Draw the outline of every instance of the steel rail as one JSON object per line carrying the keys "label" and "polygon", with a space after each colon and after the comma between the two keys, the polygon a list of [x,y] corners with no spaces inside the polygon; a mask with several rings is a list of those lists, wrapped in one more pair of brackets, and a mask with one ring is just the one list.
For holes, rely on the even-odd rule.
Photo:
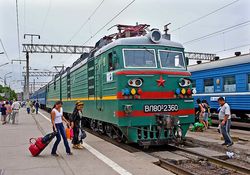
{"label": "steel rail", "polygon": [[173,145],[169,145],[181,151],[196,155],[197,156],[198,156],[202,157],[206,159],[210,162],[221,166],[229,169],[235,171],[246,174],[250,174],[250,169],[246,168],[242,166],[233,164],[228,162],[226,162],[220,159],[213,157],[202,154],[199,153],[194,151],[183,148],[178,147]]}
{"label": "steel rail", "polygon": [[196,175],[196,174],[189,171],[185,169],[170,162],[162,159],[159,159],[159,161],[155,163],[157,165],[163,168],[164,169],[165,169],[179,175]]}

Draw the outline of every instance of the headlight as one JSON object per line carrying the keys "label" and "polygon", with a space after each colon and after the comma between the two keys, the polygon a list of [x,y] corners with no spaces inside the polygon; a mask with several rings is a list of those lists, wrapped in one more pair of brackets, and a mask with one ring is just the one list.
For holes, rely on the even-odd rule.
{"label": "headlight", "polygon": [[191,80],[183,78],[181,80],[180,78],[179,85],[179,86],[184,87],[190,86],[191,84]]}
{"label": "headlight", "polygon": [[141,80],[143,79],[138,78],[136,79],[132,79],[128,80],[128,85],[132,87],[138,87],[142,86],[143,81]]}

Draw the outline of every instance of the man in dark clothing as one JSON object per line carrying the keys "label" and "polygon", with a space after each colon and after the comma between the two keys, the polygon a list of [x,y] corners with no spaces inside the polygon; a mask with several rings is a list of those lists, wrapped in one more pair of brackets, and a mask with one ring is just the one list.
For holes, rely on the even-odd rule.
{"label": "man in dark clothing", "polygon": [[35,102],[36,114],[38,114],[38,110],[40,105],[38,100]]}
{"label": "man in dark clothing", "polygon": [[6,124],[7,111],[7,107],[6,109],[5,104],[2,104],[1,113],[1,114],[3,118],[3,122],[2,123],[3,125]]}

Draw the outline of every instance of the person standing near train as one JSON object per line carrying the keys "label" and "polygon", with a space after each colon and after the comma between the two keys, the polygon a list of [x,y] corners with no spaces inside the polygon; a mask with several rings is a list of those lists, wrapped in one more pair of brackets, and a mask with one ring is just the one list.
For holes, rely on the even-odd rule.
{"label": "person standing near train", "polygon": [[204,114],[205,110],[202,104],[200,99],[197,99],[196,101],[198,105],[198,110],[196,114],[197,114],[199,118],[199,122],[204,125],[205,128],[206,126],[206,125],[204,121]]}
{"label": "person standing near train", "polygon": [[208,129],[208,116],[209,118],[210,109],[208,108],[210,108],[207,101],[204,99],[202,101],[202,106],[204,110],[203,116],[203,120],[205,124],[205,129]]}
{"label": "person standing near train", "polygon": [[228,147],[233,145],[233,143],[232,139],[230,135],[231,119],[231,115],[230,106],[226,103],[224,98],[223,97],[219,97],[218,100],[218,102],[221,107],[220,111],[219,112],[220,129],[223,137],[224,139],[224,143],[221,145],[226,145]]}
{"label": "person standing near train", "polygon": [[82,129],[81,123],[83,122],[81,122],[83,117],[83,113],[82,112],[84,104],[82,102],[78,101],[77,101],[75,105],[74,111],[73,112],[70,118],[71,122],[71,126],[73,129],[73,137],[72,142],[74,150],[75,149],[83,149],[83,146],[81,144],[82,140],[81,135],[79,138],[80,133],[82,132],[81,127]]}
{"label": "person standing near train", "polygon": [[64,104],[60,101],[57,101],[54,106],[51,112],[51,120],[54,132],[57,132],[56,136],[56,140],[53,146],[51,153],[52,156],[58,156],[57,152],[57,148],[61,140],[61,136],[62,136],[64,143],[65,149],[66,147],[66,152],[68,155],[72,155],[72,153],[69,146],[66,136],[65,129],[63,123],[64,120],[66,122],[69,127],[70,125],[70,124],[65,118],[63,115],[63,111],[62,104]]}

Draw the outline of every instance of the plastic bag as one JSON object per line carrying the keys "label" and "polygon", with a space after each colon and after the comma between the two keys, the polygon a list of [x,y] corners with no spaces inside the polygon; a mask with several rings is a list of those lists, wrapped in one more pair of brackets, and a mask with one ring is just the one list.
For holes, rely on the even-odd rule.
{"label": "plastic bag", "polygon": [[65,130],[66,134],[66,138],[69,139],[70,139],[70,128],[68,126]]}

